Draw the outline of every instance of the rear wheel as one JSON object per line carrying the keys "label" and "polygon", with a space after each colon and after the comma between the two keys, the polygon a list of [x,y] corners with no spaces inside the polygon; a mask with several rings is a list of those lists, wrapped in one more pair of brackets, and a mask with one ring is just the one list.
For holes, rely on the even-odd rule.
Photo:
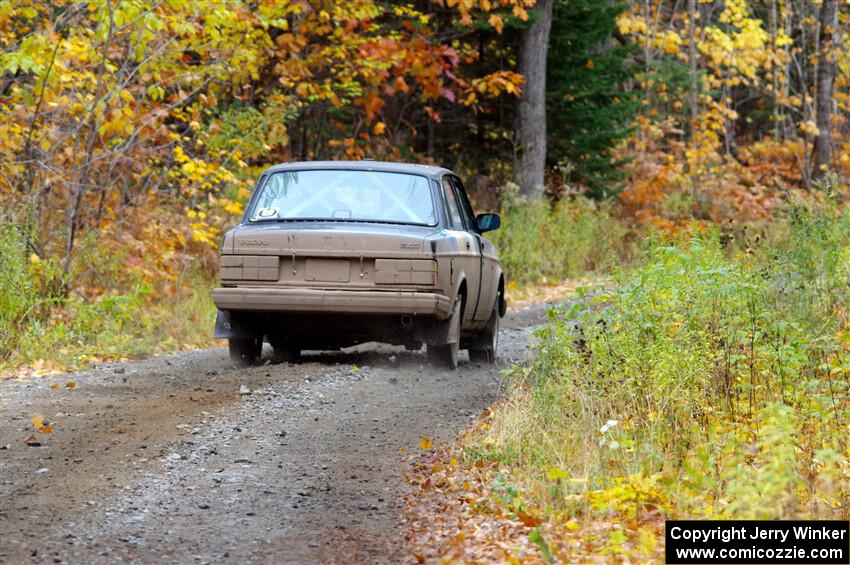
{"label": "rear wheel", "polygon": [[436,365],[440,365],[452,370],[456,369],[458,365],[460,334],[460,328],[462,313],[462,304],[461,297],[458,297],[450,319],[446,322],[449,324],[448,331],[448,343],[437,345],[428,344],[427,349],[427,355],[430,361]]}
{"label": "rear wheel", "polygon": [[262,337],[254,337],[250,338],[229,338],[228,343],[231,362],[238,367],[245,367],[257,364],[261,356],[263,342]]}

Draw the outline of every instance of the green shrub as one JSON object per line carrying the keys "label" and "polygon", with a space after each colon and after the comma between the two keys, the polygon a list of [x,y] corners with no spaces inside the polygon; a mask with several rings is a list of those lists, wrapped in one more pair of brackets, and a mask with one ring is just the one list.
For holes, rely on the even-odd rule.
{"label": "green shrub", "polygon": [[[850,287],[850,211],[838,212],[834,206],[799,206],[762,243],[742,251],[723,249],[715,232],[679,245],[656,245],[641,258],[641,266],[620,277],[615,289],[589,296],[541,331],[537,358],[527,370],[518,370],[513,396],[498,412],[491,431],[482,441],[489,453],[516,467],[541,502],[554,508],[578,506],[586,511],[622,512],[626,500],[682,515],[706,513],[731,517],[847,516],[850,511],[850,486],[839,478],[849,472],[847,423],[850,419],[850,317],[847,298]],[[636,502],[634,484],[649,485],[664,484],[664,497],[654,486],[638,489],[649,498]]]}
{"label": "green shrub", "polygon": [[61,269],[56,259],[43,259],[27,252],[24,235],[13,218],[0,217],[0,369],[42,361],[55,368],[77,368],[85,366],[92,359],[142,356],[157,352],[210,343],[215,311],[210,294],[214,282],[196,262],[188,267],[185,282],[174,295],[161,297],[144,278],[140,270],[127,270],[125,263],[126,252],[100,245],[91,235],[80,242],[77,263],[100,293],[86,298],[73,291],[67,296],[63,296]]}
{"label": "green shrub", "polygon": [[11,218],[0,215],[0,363],[9,358],[18,346],[20,334],[38,305],[38,299],[36,286],[30,275],[24,235]]}
{"label": "green shrub", "polygon": [[609,203],[596,203],[583,198],[563,201],[552,207],[544,203],[534,204],[508,196],[502,208],[502,228],[488,235],[499,249],[502,264],[509,280],[521,285],[539,283],[556,282],[593,273],[609,273],[617,265],[629,260],[632,254],[631,237],[625,225],[612,214]]}

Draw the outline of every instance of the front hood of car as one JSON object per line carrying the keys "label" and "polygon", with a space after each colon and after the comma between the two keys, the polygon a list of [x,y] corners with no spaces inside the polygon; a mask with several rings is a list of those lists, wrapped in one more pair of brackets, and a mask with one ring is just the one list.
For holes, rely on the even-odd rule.
{"label": "front hood of car", "polygon": [[265,224],[250,224],[238,226],[226,234],[222,252],[226,254],[257,255],[278,255],[358,257],[419,257],[432,254],[429,238],[439,232],[438,228],[422,226],[347,223],[276,222]]}

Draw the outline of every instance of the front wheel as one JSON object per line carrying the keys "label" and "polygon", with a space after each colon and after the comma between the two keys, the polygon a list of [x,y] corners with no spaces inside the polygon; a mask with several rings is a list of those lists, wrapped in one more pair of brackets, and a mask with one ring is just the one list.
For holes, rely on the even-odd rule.
{"label": "front wheel", "polygon": [[233,364],[238,367],[246,367],[255,365],[259,362],[262,351],[262,345],[263,341],[262,337],[253,337],[251,338],[229,338],[228,342],[230,359]]}

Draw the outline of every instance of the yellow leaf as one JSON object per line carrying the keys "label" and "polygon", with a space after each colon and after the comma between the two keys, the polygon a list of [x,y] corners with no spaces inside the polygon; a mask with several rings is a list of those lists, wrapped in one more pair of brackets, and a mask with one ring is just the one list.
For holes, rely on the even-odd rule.
{"label": "yellow leaf", "polygon": [[431,449],[433,444],[431,439],[422,437],[419,442],[419,448],[423,450],[426,450]]}
{"label": "yellow leaf", "polygon": [[497,33],[501,33],[503,29],[504,25],[503,19],[499,15],[493,14],[488,18],[488,23],[496,29]]}
{"label": "yellow leaf", "polygon": [[51,382],[50,387],[53,390],[57,390],[59,387],[60,386],[59,383],[52,383]]}
{"label": "yellow leaf", "polygon": [[34,427],[39,431],[43,433],[48,434],[52,433],[54,430],[51,424],[45,422],[44,417],[40,415],[32,417],[31,421]]}
{"label": "yellow leaf", "polygon": [[239,202],[235,201],[227,201],[227,204],[223,207],[226,211],[232,214],[239,215],[243,213],[244,209],[243,205]]}
{"label": "yellow leaf", "polygon": [[551,480],[555,480],[566,479],[570,477],[566,472],[561,469],[556,467],[552,467],[547,473],[547,477]]}

